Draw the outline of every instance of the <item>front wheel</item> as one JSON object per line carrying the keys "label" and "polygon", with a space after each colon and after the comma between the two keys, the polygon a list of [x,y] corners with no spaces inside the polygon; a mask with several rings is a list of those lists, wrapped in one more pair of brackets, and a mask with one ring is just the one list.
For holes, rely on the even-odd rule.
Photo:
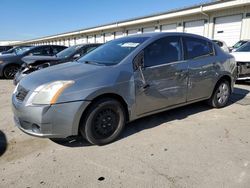
{"label": "front wheel", "polygon": [[228,81],[224,80],[223,80],[216,85],[215,89],[213,94],[209,100],[209,104],[214,107],[217,108],[221,108],[226,106],[229,100],[229,99],[231,92],[230,86]]}
{"label": "front wheel", "polygon": [[100,100],[99,100],[93,104],[91,106],[87,113],[86,112],[85,120],[80,126],[80,131],[83,137],[87,139],[90,143],[98,145],[104,145],[116,140],[122,131],[125,125],[125,112],[124,108],[121,104],[121,103],[116,100],[107,98],[104,99]]}
{"label": "front wheel", "polygon": [[18,72],[19,68],[18,66],[14,65],[10,65],[5,68],[4,69],[3,73],[5,78],[8,79],[13,79],[16,73]]}

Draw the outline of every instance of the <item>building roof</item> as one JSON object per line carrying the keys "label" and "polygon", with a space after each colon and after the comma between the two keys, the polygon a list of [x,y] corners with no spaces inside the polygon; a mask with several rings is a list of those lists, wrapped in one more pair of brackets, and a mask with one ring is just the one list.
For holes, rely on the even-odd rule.
{"label": "building roof", "polygon": [[194,5],[192,6],[185,7],[178,9],[172,9],[168,11],[150,15],[128,19],[120,21],[113,22],[108,24],[100,25],[94,27],[90,27],[68,32],[52,35],[47,36],[30,40],[27,40],[20,43],[37,42],[45,40],[53,40],[64,37],[70,37],[74,35],[79,35],[94,32],[101,32],[101,31],[115,28],[119,28],[131,25],[135,25],[139,23],[145,23],[154,21],[159,20],[176,17],[184,15],[196,14],[200,12],[207,12],[221,9],[229,7],[234,7],[241,6],[246,4],[250,4],[250,0],[219,0],[215,1],[211,1]]}

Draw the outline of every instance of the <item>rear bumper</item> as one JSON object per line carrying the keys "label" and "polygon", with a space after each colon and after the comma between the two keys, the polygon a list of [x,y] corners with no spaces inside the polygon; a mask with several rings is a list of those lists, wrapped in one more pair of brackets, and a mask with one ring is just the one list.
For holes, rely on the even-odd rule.
{"label": "rear bumper", "polygon": [[65,138],[69,136],[77,135],[78,131],[79,123],[83,112],[86,108],[90,102],[88,101],[78,101],[60,104],[50,105],[46,105],[26,106],[18,101],[13,94],[12,99],[12,108],[14,115],[14,119],[16,126],[24,132],[30,135],[38,137],[49,138]]}

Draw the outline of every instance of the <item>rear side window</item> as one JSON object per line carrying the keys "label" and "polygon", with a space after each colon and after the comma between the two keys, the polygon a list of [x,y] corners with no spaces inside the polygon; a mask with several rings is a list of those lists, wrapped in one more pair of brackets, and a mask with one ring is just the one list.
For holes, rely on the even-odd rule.
{"label": "rear side window", "polygon": [[180,37],[174,36],[166,37],[158,40],[154,42],[144,49],[144,63],[145,67],[155,66],[172,62],[180,61],[182,56],[182,52],[181,47]]}
{"label": "rear side window", "polygon": [[214,54],[213,45],[209,42],[205,40],[189,37],[185,37],[183,38],[185,50],[185,59],[193,59],[202,57],[207,56],[213,56]]}

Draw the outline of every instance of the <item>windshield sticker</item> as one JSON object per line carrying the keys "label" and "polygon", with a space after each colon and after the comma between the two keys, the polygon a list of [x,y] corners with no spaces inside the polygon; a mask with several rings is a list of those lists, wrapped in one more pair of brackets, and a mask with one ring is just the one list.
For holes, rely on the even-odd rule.
{"label": "windshield sticker", "polygon": [[138,46],[140,43],[139,43],[127,42],[129,43],[120,44],[121,47],[125,47],[129,48],[130,47],[134,48]]}

